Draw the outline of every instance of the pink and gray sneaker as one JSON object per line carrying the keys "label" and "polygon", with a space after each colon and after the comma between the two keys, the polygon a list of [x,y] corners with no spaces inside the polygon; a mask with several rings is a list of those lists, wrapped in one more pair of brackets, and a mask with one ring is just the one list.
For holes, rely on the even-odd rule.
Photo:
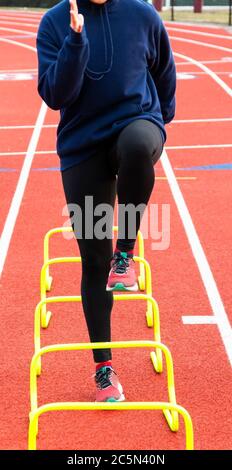
{"label": "pink and gray sneaker", "polygon": [[97,388],[96,395],[96,402],[117,402],[124,401],[125,399],[122,386],[119,381],[117,375],[114,371],[111,366],[103,366],[96,372],[95,376],[95,380]]}
{"label": "pink and gray sneaker", "polygon": [[126,252],[115,252],[111,262],[111,269],[109,275],[108,282],[106,288],[107,291],[138,291],[138,286],[136,280],[136,276],[134,266],[133,255]]}

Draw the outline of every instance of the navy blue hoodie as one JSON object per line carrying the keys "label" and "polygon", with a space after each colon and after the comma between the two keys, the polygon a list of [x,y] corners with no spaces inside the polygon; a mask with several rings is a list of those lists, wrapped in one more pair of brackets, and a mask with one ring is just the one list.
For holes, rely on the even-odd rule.
{"label": "navy blue hoodie", "polygon": [[85,22],[82,33],[76,33],[70,27],[69,0],[64,0],[43,15],[37,37],[37,43],[39,66],[39,75],[38,90],[40,95],[50,108],[61,111],[61,119],[58,128],[57,151],[61,159],[61,171],[69,168],[87,158],[94,156],[99,145],[118,134],[120,130],[132,121],[140,118],[149,120],[160,126],[165,142],[166,136],[164,125],[173,119],[175,110],[175,98],[176,76],[174,61],[167,34],[163,24],[154,7],[141,0],[109,0],[101,5],[93,3],[89,0],[77,0],[79,12],[83,14]]}

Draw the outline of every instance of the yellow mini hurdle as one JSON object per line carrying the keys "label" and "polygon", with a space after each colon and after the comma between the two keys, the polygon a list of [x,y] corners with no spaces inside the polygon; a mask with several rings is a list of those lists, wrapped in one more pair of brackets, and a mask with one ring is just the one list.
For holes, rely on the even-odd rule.
{"label": "yellow mini hurdle", "polygon": [[[49,245],[51,237],[57,233],[72,232],[72,227],[59,227],[51,230],[45,235],[44,244],[44,263],[41,270],[40,279],[40,294],[41,298],[35,309],[34,332],[34,343],[35,349],[30,368],[30,392],[31,410],[29,416],[28,450],[36,450],[37,445],[38,425],[39,417],[43,414],[51,411],[70,410],[162,410],[170,430],[176,432],[179,428],[179,414],[183,417],[185,428],[185,450],[192,450],[194,445],[193,440],[193,427],[191,418],[186,409],[176,403],[173,363],[171,353],[167,347],[161,342],[159,309],[156,301],[152,296],[152,282],[150,265],[144,258],[144,241],[141,232],[138,233],[138,240],[139,256],[135,256],[134,260],[139,263],[139,271],[138,282],[140,291],[144,290],[144,293],[114,294],[114,300],[119,301],[141,300],[146,302],[146,317],[148,326],[153,327],[153,336],[154,340],[150,341],[145,340],[89,343],[59,344],[46,346],[41,348],[41,327],[47,328],[51,318],[51,310],[47,311],[47,304],[60,303],[81,302],[81,295],[72,296],[68,295],[47,297],[47,291],[51,291],[52,277],[49,272],[50,266],[62,263],[81,263],[81,257],[69,257],[49,258]],[[38,407],[37,378],[41,373],[41,359],[44,354],[60,351],[71,351],[101,349],[106,348],[151,348],[150,357],[155,371],[159,373],[163,372],[163,355],[165,360],[167,375],[168,402],[119,402],[113,403],[106,402],[102,403],[96,402],[66,402],[48,403]],[[117,231],[116,225],[112,230]]]}
{"label": "yellow mini hurdle", "polygon": [[[52,265],[63,263],[81,263],[81,257],[61,257],[51,259],[44,263],[41,270],[40,281],[40,290],[41,300],[46,299],[47,293],[47,283],[49,268]],[[143,269],[145,281],[145,290],[147,298],[148,299],[152,296],[152,290],[151,271],[149,263],[144,259],[134,255],[134,261],[139,263],[140,266],[143,266]],[[147,305],[146,318],[148,326],[151,327],[153,326],[153,321],[154,315],[153,306],[151,302],[147,300]],[[46,312],[46,305],[44,305],[42,309],[41,324],[42,328],[47,328],[51,317],[51,312]],[[133,300],[133,293],[129,293],[127,294],[122,294],[124,300]],[[138,295],[144,300],[143,294],[135,294]],[[118,298],[115,294],[113,299],[117,300]],[[158,308],[157,303],[156,304],[156,308]],[[51,276],[48,277],[51,278]],[[140,299],[136,298],[138,300]]]}
{"label": "yellow mini hurdle", "polygon": [[164,412],[178,412],[183,418],[185,427],[186,439],[185,450],[194,450],[194,445],[193,428],[191,418],[186,409],[179,405],[166,402],[131,402],[111,403],[107,402],[103,403],[85,402],[61,402],[59,403],[52,403],[43,405],[35,409],[30,415],[28,450],[36,450],[37,437],[38,423],[38,419],[42,414],[53,411],[80,410],[94,410],[92,411],[101,410],[161,410]]}
{"label": "yellow mini hurdle", "polygon": [[[43,298],[37,305],[35,311],[34,332],[34,336],[35,352],[38,352],[40,348],[40,323],[47,325],[44,327],[47,327],[51,317],[51,312],[46,312],[46,305],[48,304],[64,302],[81,302],[81,295],[78,296],[58,296]],[[154,339],[157,343],[161,341],[160,334],[160,327],[159,310],[158,305],[154,298],[145,294],[130,294],[130,300],[144,300],[147,302],[151,303],[154,317],[153,325]],[[161,373],[163,369],[162,360],[162,351],[158,349],[157,353],[152,355],[152,361],[156,372]],[[125,300],[125,295],[114,295],[114,300],[121,301]],[[38,368],[38,376],[40,373],[40,368]],[[51,262],[54,260],[50,260]]]}
{"label": "yellow mini hurdle", "polygon": [[[162,410],[169,427],[171,431],[176,432],[179,428],[179,422],[178,415],[181,414],[184,420],[186,436],[186,449],[189,450],[193,449],[193,428],[191,418],[187,411],[176,403],[173,366],[172,356],[168,348],[161,343],[153,341],[120,341],[116,342],[92,343],[86,343],[68,344],[47,346],[40,349],[33,356],[30,369],[30,391],[31,407],[29,429],[29,437],[28,446],[29,450],[36,450],[36,440],[38,433],[38,419],[40,415],[50,411],[69,410],[140,410],[151,409]],[[53,352],[62,351],[87,350],[94,349],[103,349],[105,348],[150,348],[162,351],[165,357],[167,370],[168,396],[170,401],[166,402],[123,402],[111,403],[107,402],[103,403],[83,402],[66,402],[48,403],[38,408],[37,379],[37,374],[42,355]],[[152,351],[150,356],[154,355],[154,351]]]}
{"label": "yellow mini hurdle", "polygon": [[[59,227],[51,229],[46,234],[44,238],[44,265],[48,262],[50,258],[49,256],[50,250],[50,240],[53,235],[59,233],[68,233],[73,232],[72,226],[67,227]],[[145,277],[144,266],[141,262],[139,267],[140,273],[138,279],[138,284],[141,291],[145,290]],[[140,258],[144,258],[144,242],[143,235],[139,229],[137,236],[139,256]],[[49,264],[46,270],[45,280],[46,278],[46,290],[49,291],[51,290],[53,278],[49,273]],[[113,231],[116,232],[118,231],[118,226],[113,226]]]}
{"label": "yellow mini hurdle", "polygon": [[[51,258],[49,254],[50,252],[50,241],[53,236],[58,233],[71,233],[74,231],[70,225],[69,227],[59,227],[49,230],[46,234],[44,238],[44,264],[46,264],[45,281],[45,287],[48,292],[51,290],[53,279],[49,271],[49,264],[47,264]],[[149,282],[146,278],[145,267],[143,262],[139,260],[139,269],[138,284],[140,291],[146,291],[148,295],[152,295],[152,288],[151,281],[149,285],[145,284]],[[139,230],[137,235],[138,247],[138,253],[140,260],[144,259],[144,241],[143,236],[141,231]],[[150,303],[148,305],[146,315],[148,327],[152,327],[152,321],[153,317]],[[118,230],[118,226],[114,226],[112,231],[117,232]],[[72,262],[69,256],[69,262]],[[63,261],[59,262],[65,262],[62,256]]]}

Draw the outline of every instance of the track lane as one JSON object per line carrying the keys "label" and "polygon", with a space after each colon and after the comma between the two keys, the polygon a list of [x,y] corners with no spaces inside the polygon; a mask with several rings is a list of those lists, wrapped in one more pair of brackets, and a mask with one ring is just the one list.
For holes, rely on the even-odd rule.
{"label": "track lane", "polygon": [[[152,198],[154,202],[170,202],[171,206],[173,235],[170,249],[162,253],[150,251],[150,242],[146,242],[147,256],[151,261],[154,275],[154,289],[160,303],[162,336],[172,350],[175,365],[178,401],[189,409],[193,416],[197,448],[226,448],[230,445],[228,432],[231,422],[227,415],[229,399],[228,379],[229,369],[225,360],[225,352],[215,326],[195,327],[181,325],[181,314],[190,314],[196,307],[198,315],[200,306],[204,314],[209,314],[209,305],[174,205],[168,186],[157,180],[157,187]],[[11,249],[2,281],[18,300],[12,315],[7,317],[9,331],[17,331],[20,356],[15,346],[15,336],[4,334],[3,343],[7,351],[6,363],[17,357],[21,375],[16,387],[12,387],[12,396],[18,404],[15,429],[6,421],[3,442],[9,448],[26,448],[27,417],[28,403],[24,400],[28,393],[28,372],[26,368],[31,356],[33,319],[32,313],[38,293],[38,274],[42,259],[42,239],[46,230],[64,221],[61,215],[64,199],[61,189],[59,172],[36,173],[32,171],[18,220],[19,230],[15,231]],[[138,414],[127,412],[122,414],[104,413],[104,418],[101,422],[101,429],[109,435],[109,441],[103,446],[110,449],[119,448],[121,439],[121,448],[162,448],[167,445],[171,448],[181,448],[183,444],[183,434],[173,435],[166,428],[161,415],[152,413],[152,427],[149,413]],[[39,445],[43,448],[80,448],[103,448],[102,438],[99,434],[99,414],[57,414],[41,419]],[[89,398],[86,384],[93,390],[89,372],[92,368],[90,357],[82,359],[73,355],[71,359],[59,356],[59,367],[54,373],[54,368],[57,364],[57,358],[53,357],[47,360],[40,382],[41,401],[49,399],[76,399],[80,397]],[[127,397],[133,399],[139,393],[142,399],[153,396],[157,399],[165,399],[165,377],[155,377],[147,356],[139,351],[133,356],[134,362],[128,352],[115,355],[116,368],[120,370],[120,376],[127,390]],[[61,340],[74,341],[86,338],[86,332],[79,307],[80,324],[76,322],[76,308],[64,309],[58,307],[51,328],[43,334],[44,344]],[[124,306],[116,306],[113,316],[113,329],[115,338],[141,336],[150,338],[151,333],[145,326],[143,309],[137,303],[133,309],[133,322],[127,323],[131,310]],[[71,289],[76,292],[80,275],[78,271],[70,286],[68,269],[56,274],[56,293]],[[34,160],[33,168],[46,162],[48,166],[57,160],[55,156],[39,157]],[[4,299],[4,318],[12,306],[12,297],[7,295]],[[217,408],[217,421],[220,425],[220,431],[208,425]],[[219,363],[223,364],[223,376],[215,366],[215,349]],[[39,215],[28,231],[28,214],[33,222],[33,213]],[[30,246],[31,252],[22,256],[22,239],[26,247]],[[64,247],[62,240],[54,245],[62,254]],[[15,380],[14,367],[11,374],[7,374],[9,384]],[[50,112],[45,122],[54,122],[55,113]],[[192,192],[193,182],[185,182],[181,184]],[[48,134],[45,143],[52,146],[52,135]],[[3,401],[4,411],[9,410],[9,402]],[[25,273],[23,280],[16,285],[15,280]],[[26,324],[22,325],[22,317],[28,319]],[[91,434],[85,423],[91,423]],[[10,413],[16,412],[11,402]],[[7,389],[4,383],[4,392],[7,397]],[[159,165],[157,173],[163,174]],[[24,270],[26,259],[29,267]],[[128,378],[128,363],[130,367],[130,375]],[[208,388],[204,387],[206,376]],[[131,426],[136,431],[131,434]],[[146,373],[147,383],[143,382]],[[177,93],[183,93],[183,88]],[[125,325],[124,331],[120,325]],[[33,199],[33,212],[31,204]]]}

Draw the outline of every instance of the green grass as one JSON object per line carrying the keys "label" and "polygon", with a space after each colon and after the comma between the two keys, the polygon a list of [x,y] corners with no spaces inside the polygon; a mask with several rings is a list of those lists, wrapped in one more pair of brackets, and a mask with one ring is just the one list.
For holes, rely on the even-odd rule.
{"label": "green grass", "polygon": [[35,12],[45,11],[48,9],[42,8],[37,8],[29,7],[31,8],[23,7],[15,7],[11,6],[11,7],[4,6],[0,6],[0,11],[1,9],[6,10],[16,10],[20,12],[35,11]]}
{"label": "green grass", "polygon": [[[229,11],[227,10],[204,11],[201,13],[195,13],[192,11],[185,11],[175,10],[174,15],[175,21],[186,22],[194,22],[198,23],[201,22],[206,23],[221,24],[228,25],[229,19]],[[171,10],[165,11],[159,13],[163,20],[171,20]]]}

